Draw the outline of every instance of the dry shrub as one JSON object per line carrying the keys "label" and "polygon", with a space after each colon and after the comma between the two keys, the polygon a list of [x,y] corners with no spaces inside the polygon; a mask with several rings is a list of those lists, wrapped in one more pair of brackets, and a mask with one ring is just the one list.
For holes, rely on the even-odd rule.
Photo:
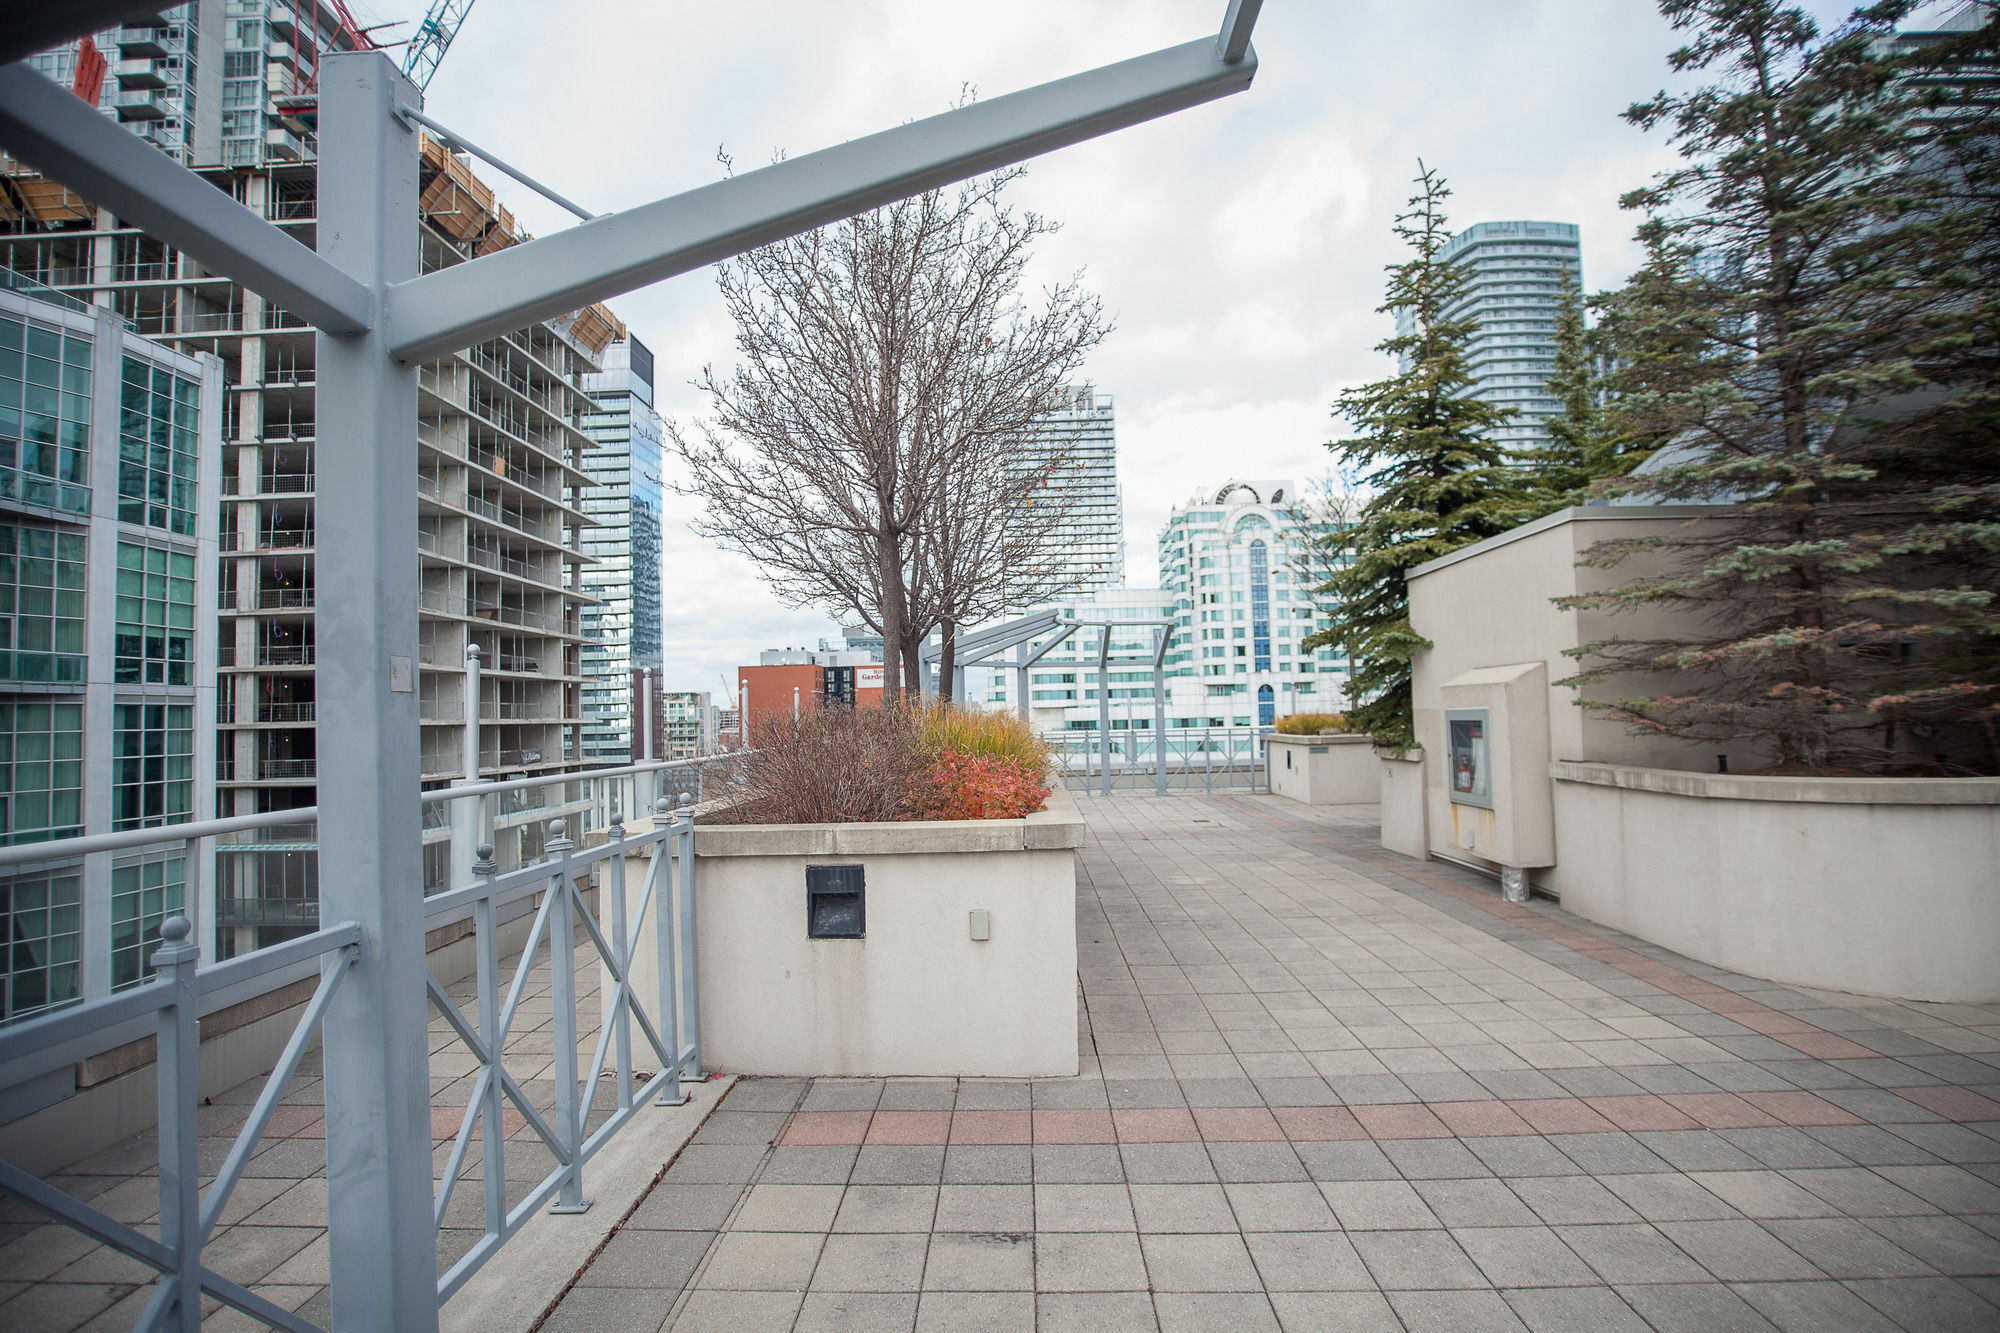
{"label": "dry shrub", "polygon": [[1275,720],[1274,728],[1277,733],[1295,735],[1314,735],[1326,732],[1345,733],[1350,729],[1344,714],[1314,713],[1297,713]]}
{"label": "dry shrub", "polygon": [[744,756],[738,771],[735,798],[717,820],[732,823],[831,823],[887,821],[904,818],[910,791],[932,759],[908,719],[899,710],[833,708],[758,719],[753,730],[753,750]]}
{"label": "dry shrub", "polygon": [[1017,715],[974,712],[934,701],[913,702],[900,709],[829,709],[763,717],[753,727],[754,748],[743,756],[725,807],[702,822],[761,824],[873,822],[930,819],[1017,818],[1042,808],[1047,796],[1048,748]]}

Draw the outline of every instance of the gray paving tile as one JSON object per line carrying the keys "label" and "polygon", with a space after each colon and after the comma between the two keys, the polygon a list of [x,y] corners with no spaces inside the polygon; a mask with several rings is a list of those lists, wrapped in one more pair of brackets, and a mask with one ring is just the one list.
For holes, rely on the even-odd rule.
{"label": "gray paving tile", "polygon": [[1703,1282],[1711,1277],[1657,1229],[1648,1224],[1555,1226],[1556,1235],[1607,1282],[1614,1285],[1671,1282]]}
{"label": "gray paving tile", "polygon": [[1441,1223],[1415,1188],[1406,1181],[1375,1181],[1322,1182],[1320,1188],[1343,1228],[1350,1232],[1383,1229],[1404,1230],[1441,1227]]}
{"label": "gray paving tile", "polygon": [[1035,1229],[1035,1203],[1033,1187],[1025,1185],[960,1185],[946,1184],[940,1190],[934,1226],[937,1231],[1031,1231]]}
{"label": "gray paving tile", "polygon": [[1600,1287],[1590,1288],[1573,1287],[1513,1290],[1502,1293],[1505,1300],[1530,1333],[1650,1333],[1648,1325],[1612,1290]]}
{"label": "gray paving tile", "polygon": [[1149,1279],[1136,1232],[1053,1233],[1044,1230],[1037,1234],[1035,1250],[1035,1281],[1037,1290],[1045,1292],[1117,1292],[1144,1291]]}
{"label": "gray paving tile", "polygon": [[718,1238],[695,1284],[704,1289],[771,1291],[803,1291],[808,1285],[825,1237],[815,1234],[745,1232],[728,1232]]}
{"label": "gray paving tile", "polygon": [[1131,1198],[1127,1186],[1120,1184],[1045,1184],[1034,1187],[1032,1201],[1034,1229],[1039,1233],[1060,1232],[1130,1232],[1136,1229]]}
{"label": "gray paving tile", "polygon": [[1488,1282],[1483,1274],[1447,1231],[1366,1231],[1349,1233],[1349,1238],[1378,1285],[1384,1291],[1488,1288]]}
{"label": "gray paving tile", "polygon": [[1336,1232],[1315,1231],[1309,1232],[1268,1232],[1245,1235],[1244,1240],[1266,1292],[1297,1291],[1373,1290],[1376,1283],[1356,1252],[1349,1238]]}
{"label": "gray paving tile", "polygon": [[926,1290],[920,1298],[916,1328],[917,1333],[1015,1333],[1033,1326],[1035,1315],[1035,1297],[1031,1290],[970,1292]]}
{"label": "gray paving tile", "polygon": [[1420,1180],[1413,1182],[1415,1188],[1439,1220],[1448,1228],[1526,1226],[1537,1224],[1538,1218],[1505,1183],[1497,1179]]}
{"label": "gray paving tile", "polygon": [[1150,1293],[1143,1291],[1109,1293],[1070,1293],[1044,1292],[1036,1297],[1036,1328],[1039,1333],[1151,1333],[1158,1328]]}
{"label": "gray paving tile", "polygon": [[1583,1174],[1583,1169],[1540,1136],[1469,1137],[1461,1140],[1494,1174],[1506,1179],[1547,1176],[1574,1176]]}
{"label": "gray paving tile", "polygon": [[1389,1299],[1409,1333],[1504,1333],[1525,1328],[1499,1294],[1489,1290],[1413,1290],[1389,1292]]}
{"label": "gray paving tile", "polygon": [[[579,1288],[568,1293],[542,1327],[555,1333],[579,1333],[610,1328],[637,1330],[658,1330],[666,1317],[669,1302],[659,1292],[633,1288],[605,1287]],[[780,1300],[796,1306],[796,1296],[781,1296]],[[789,1310],[784,1327],[790,1328]],[[22,1328],[38,1327],[31,1324],[21,1324]]]}
{"label": "gray paving tile", "polygon": [[1657,1333],[1771,1333],[1776,1326],[1728,1287],[1718,1283],[1624,1285],[1613,1288]]}
{"label": "gray paving tile", "polygon": [[2000,1238],[1962,1219],[1938,1215],[1862,1219],[1868,1227],[1937,1270],[1948,1275],[1967,1277],[2000,1274]]}
{"label": "gray paving tile", "polygon": [[1744,1220],[1662,1221],[1657,1228],[1717,1279],[1730,1282],[1767,1282],[1809,1279],[1825,1276],[1819,1269],[1755,1222]]}
{"label": "gray paving tile", "polygon": [[852,1233],[871,1232],[929,1232],[933,1227],[941,1190],[933,1186],[857,1185],[847,1187],[829,1229],[836,1232]]}
{"label": "gray paving tile", "polygon": [[1123,1145],[1116,1150],[1122,1161],[1122,1178],[1134,1183],[1181,1183],[1212,1182],[1217,1179],[1215,1166],[1205,1146],[1199,1143],[1136,1143]]}
{"label": "gray paving tile", "polygon": [[1688,1176],[1676,1172],[1632,1175],[1600,1175],[1597,1179],[1644,1220],[1655,1222],[1674,1220],[1717,1220],[1741,1216],[1739,1210]]}
{"label": "gray paving tile", "polygon": [[1149,1184],[1135,1183],[1128,1188],[1138,1230],[1145,1232],[1220,1232],[1236,1229],[1235,1216],[1222,1186],[1213,1183]]}
{"label": "gray paving tile", "polygon": [[787,1146],[775,1147],[758,1178],[761,1183],[786,1184],[845,1184],[851,1175],[859,1150],[856,1146]]}
{"label": "gray paving tile", "polygon": [[1155,1295],[1154,1302],[1161,1333],[1212,1333],[1220,1328],[1235,1333],[1278,1333],[1279,1326],[1269,1299],[1263,1293],[1162,1292]]}
{"label": "gray paving tile", "polygon": [[1601,1280],[1552,1230],[1541,1226],[1455,1227],[1453,1237],[1484,1274],[1491,1286],[1506,1288],[1521,1287],[1596,1286]]}
{"label": "gray paving tile", "polygon": [[[578,1279],[578,1285],[669,1289],[675,1293],[685,1286],[715,1238],[714,1233],[686,1231],[647,1231],[627,1228],[609,1238]],[[659,1303],[659,1313],[663,1316],[671,1296]]]}
{"label": "gray paving tile", "polygon": [[1732,1289],[1785,1333],[1822,1333],[1830,1328],[1846,1333],[1890,1333],[1898,1326],[1848,1289],[1836,1282],[1736,1283]]}
{"label": "gray paving tile", "polygon": [[1946,1278],[1906,1278],[1849,1281],[1847,1288],[1905,1329],[1922,1330],[1926,1333],[1989,1333],[2000,1324],[2000,1309],[1961,1283]]}
{"label": "gray paving tile", "polygon": [[1271,1291],[1268,1295],[1284,1333],[1321,1333],[1336,1329],[1346,1333],[1404,1333],[1404,1326],[1381,1293],[1371,1290],[1323,1292],[1289,1292]]}
{"label": "gray paving tile", "polygon": [[1597,1180],[1586,1176],[1568,1177],[1533,1177],[1508,1181],[1510,1188],[1549,1226],[1637,1222],[1639,1215]]}
{"label": "gray paving tile", "polygon": [[1476,1177],[1490,1177],[1492,1173],[1485,1163],[1456,1138],[1434,1138],[1430,1139],[1399,1139],[1382,1141],[1379,1146],[1406,1179],[1462,1179]]}
{"label": "gray paving tile", "polygon": [[1034,1179],[1032,1149],[1027,1145],[954,1145],[946,1149],[942,1181],[948,1184],[1028,1184]]}
{"label": "gray paving tile", "polygon": [[1763,1223],[1764,1228],[1822,1272],[1836,1279],[1928,1277],[1936,1275],[1936,1269],[1862,1223],[1848,1218],[1777,1219]]}
{"label": "gray paving tile", "polygon": [[1034,1183],[1114,1183],[1125,1179],[1125,1168],[1116,1145],[1058,1145],[1038,1144],[1032,1149]]}
{"label": "gray paving tile", "polygon": [[1330,1142],[1298,1142],[1291,1146],[1312,1180],[1320,1182],[1380,1179],[1399,1180],[1402,1174],[1379,1146],[1369,1141],[1334,1141]]}
{"label": "gray paving tile", "polygon": [[1025,1233],[995,1233],[973,1234],[937,1233],[931,1240],[923,1281],[925,1291],[992,1292],[1033,1290],[1035,1238]]}
{"label": "gray paving tile", "polygon": [[1288,1142],[1256,1142],[1230,1143],[1217,1142],[1206,1145],[1217,1179],[1226,1182],[1261,1182],[1306,1181],[1311,1178],[1300,1158]]}
{"label": "gray paving tile", "polygon": [[860,1150],[849,1180],[856,1184],[910,1185],[935,1185],[941,1182],[945,1150],[944,1146],[910,1145],[867,1145]]}
{"label": "gray paving tile", "polygon": [[1139,1237],[1151,1286],[1155,1292],[1239,1292],[1262,1291],[1262,1285],[1242,1237],[1232,1232],[1217,1234],[1145,1233]]}
{"label": "gray paving tile", "polygon": [[791,1333],[893,1333],[905,1333],[915,1327],[918,1297],[914,1292],[886,1292],[808,1291]]}
{"label": "gray paving tile", "polygon": [[828,1236],[809,1285],[815,1290],[853,1292],[915,1292],[920,1289],[930,1237],[924,1233],[907,1234],[838,1234]]}

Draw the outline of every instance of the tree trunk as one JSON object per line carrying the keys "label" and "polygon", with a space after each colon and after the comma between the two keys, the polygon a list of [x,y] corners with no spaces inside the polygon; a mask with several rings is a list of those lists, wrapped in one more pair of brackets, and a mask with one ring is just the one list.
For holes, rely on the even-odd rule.
{"label": "tree trunk", "polygon": [[938,695],[942,701],[954,701],[955,636],[956,626],[954,620],[948,617],[942,621],[940,629],[941,642],[939,662]]}
{"label": "tree trunk", "polygon": [[924,691],[924,683],[921,653],[924,638],[907,632],[902,651],[905,690],[920,700]]}
{"label": "tree trunk", "polygon": [[881,626],[883,637],[883,688],[882,703],[885,708],[896,708],[901,702],[900,655],[904,630],[904,608],[901,560],[896,538],[885,522],[875,541],[881,596]]}

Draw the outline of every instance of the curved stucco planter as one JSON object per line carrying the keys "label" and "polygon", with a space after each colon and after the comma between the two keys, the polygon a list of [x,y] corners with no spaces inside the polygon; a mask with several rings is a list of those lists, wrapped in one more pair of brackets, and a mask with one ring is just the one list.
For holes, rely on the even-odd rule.
{"label": "curved stucco planter", "polygon": [[1364,735],[1333,734],[1299,735],[1273,732],[1267,736],[1267,761],[1271,793],[1310,805],[1373,804],[1379,799],[1379,777],[1371,738]]}
{"label": "curved stucco planter", "polygon": [[[1056,790],[1044,811],[1023,819],[824,825],[699,825],[694,833],[703,1067],[727,1073],[799,1076],[1055,1076],[1078,1072],[1075,850],[1083,844],[1084,822],[1066,791]],[[866,934],[857,940],[807,938],[806,868],[815,865],[861,865],[866,880]],[[654,994],[655,962],[643,934],[633,977],[641,995]],[[645,863],[635,856],[628,864],[628,900],[635,902]],[[973,940],[969,917],[986,912],[990,938]]]}
{"label": "curved stucco planter", "polygon": [[2000,779],[1834,779],[1713,775],[1621,765],[1559,761],[1553,764],[1558,864],[1535,879],[1559,894],[1564,909],[1729,970],[1790,983],[1918,1000],[1986,1003],[2000,998]]}

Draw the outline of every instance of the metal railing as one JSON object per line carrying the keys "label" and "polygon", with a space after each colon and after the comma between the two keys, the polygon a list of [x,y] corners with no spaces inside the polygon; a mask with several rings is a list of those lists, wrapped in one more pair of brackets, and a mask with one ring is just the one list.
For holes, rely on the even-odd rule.
{"label": "metal railing", "polygon": [[0,466],[0,501],[42,507],[80,515],[89,515],[91,508],[91,487],[6,466]]}
{"label": "metal railing", "polygon": [[[580,848],[563,820],[549,821],[542,859],[502,871],[485,841],[465,872],[423,903],[426,930],[470,921],[476,985],[470,1013],[426,972],[425,996],[399,995],[391,1003],[429,1005],[476,1063],[474,1083],[434,1183],[434,1223],[440,1226],[472,1152],[478,1151],[484,1196],[482,1236],[436,1280],[440,1305],[495,1256],[538,1210],[583,1211],[586,1167],[607,1142],[652,1106],[684,1105],[683,1080],[701,1080],[692,795],[651,797],[662,778],[699,777],[714,760],[659,762],[425,792],[425,826],[477,830],[486,807],[530,803],[540,789],[587,787],[585,807],[604,816],[602,842]],[[0,1161],[0,1189],[160,1274],[139,1327],[196,1327],[199,1292],[278,1329],[322,1333],[313,1324],[207,1267],[202,1255],[361,947],[360,925],[345,922],[205,967],[188,918],[176,914],[163,923],[151,979],[133,988],[31,1017],[0,1030],[0,1094],[149,1035],[157,1039],[159,1235],[147,1235],[11,1163]],[[201,1018],[316,975],[319,982],[210,1185],[201,1188],[197,1065]],[[168,845],[182,847],[188,869],[186,902],[200,902],[200,848],[206,843],[237,850],[316,839],[316,806],[64,841],[64,857]],[[548,967],[555,1084],[547,1115],[507,1067],[508,1038],[525,1012],[542,1022],[530,974]],[[310,923],[312,904],[294,899],[216,903],[227,925]],[[593,947],[608,980],[595,1017],[587,1019],[579,1004],[577,945]],[[509,1153],[526,1145],[548,1152],[555,1166],[509,1198]],[[366,1208],[343,1208],[335,1179],[327,1217],[331,1233],[382,1225]],[[641,995],[629,981],[640,949],[656,949],[658,990]],[[502,927],[533,914],[518,956],[503,960]],[[50,855],[39,846],[0,849],[0,873]],[[636,799],[655,813],[651,829],[627,830],[620,815]],[[330,1117],[350,1091],[331,1082],[323,1088]],[[642,879],[628,897],[628,858],[644,857]],[[508,1113],[517,1114],[532,1136],[510,1143]],[[579,1058],[593,1022],[597,1030],[590,1058]],[[598,905],[584,895],[594,881]]]}
{"label": "metal railing", "polygon": [[[1066,731],[1045,735],[1061,785],[1074,792],[1105,794],[1118,790],[1212,790],[1236,788],[1268,792],[1269,782],[1265,741],[1270,729],[1247,727],[1171,728],[1157,734],[1148,727],[1113,732],[1107,754],[1097,731]],[[1164,764],[1161,760],[1161,737],[1164,741]]]}

